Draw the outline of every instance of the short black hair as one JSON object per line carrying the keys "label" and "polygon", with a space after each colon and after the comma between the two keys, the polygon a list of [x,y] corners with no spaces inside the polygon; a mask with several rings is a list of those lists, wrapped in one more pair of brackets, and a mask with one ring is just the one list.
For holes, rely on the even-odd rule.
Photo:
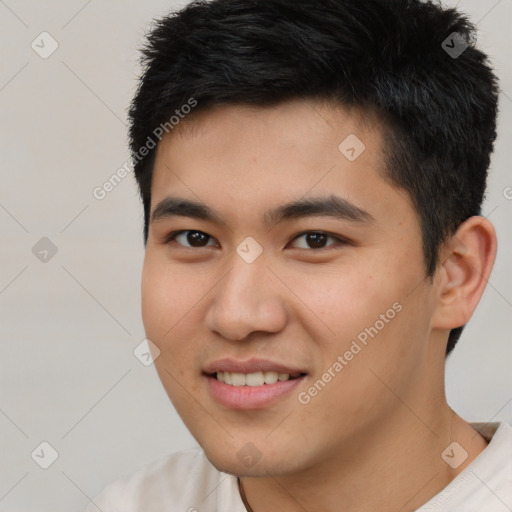
{"label": "short black hair", "polygon": [[[218,105],[241,104],[265,107],[296,99],[328,100],[376,113],[384,127],[386,180],[408,192],[417,210],[422,232],[426,277],[432,277],[437,266],[440,246],[469,217],[480,214],[485,191],[487,174],[496,134],[498,82],[486,55],[475,47],[475,28],[464,14],[431,1],[411,0],[214,0],[192,2],[181,10],[156,21],[142,51],[143,73],[130,109],[130,142],[135,174],[144,208],[144,243],[147,243],[151,203],[151,185],[156,146],[164,131],[169,132],[182,117],[194,107],[192,114]],[[463,326],[451,330],[446,352],[450,354],[462,331]]]}

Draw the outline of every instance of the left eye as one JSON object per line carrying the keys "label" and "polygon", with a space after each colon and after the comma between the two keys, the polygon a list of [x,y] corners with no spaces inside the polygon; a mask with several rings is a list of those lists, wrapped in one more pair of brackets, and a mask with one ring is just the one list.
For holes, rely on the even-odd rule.
{"label": "left eye", "polygon": [[[295,246],[304,249],[321,249],[343,241],[338,238],[323,232],[308,232],[297,236],[292,243],[303,240]],[[326,243],[330,240],[335,242],[333,243]]]}

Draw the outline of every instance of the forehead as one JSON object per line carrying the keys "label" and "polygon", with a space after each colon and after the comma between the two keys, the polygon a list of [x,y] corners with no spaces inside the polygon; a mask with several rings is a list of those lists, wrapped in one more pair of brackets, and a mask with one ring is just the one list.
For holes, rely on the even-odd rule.
{"label": "forehead", "polygon": [[196,113],[163,138],[158,147],[152,184],[152,208],[169,195],[179,194],[205,203],[217,209],[242,209],[245,214],[248,210],[261,212],[271,206],[310,196],[325,196],[334,193],[369,211],[380,209],[389,216],[393,210],[411,206],[407,194],[389,184],[383,177],[385,170],[382,147],[381,125],[376,118],[357,109],[306,100],[288,102],[271,107],[254,107],[243,105],[222,106]]}

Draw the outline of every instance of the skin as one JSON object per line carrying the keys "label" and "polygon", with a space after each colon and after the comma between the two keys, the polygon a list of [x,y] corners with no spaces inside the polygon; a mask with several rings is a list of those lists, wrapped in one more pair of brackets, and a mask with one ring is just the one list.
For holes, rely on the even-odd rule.
{"label": "skin", "polygon": [[[449,330],[468,321],[481,296],[495,257],[496,239],[491,223],[477,216],[467,220],[443,247],[434,279],[426,278],[419,220],[408,194],[385,181],[380,124],[359,110],[305,100],[264,108],[225,106],[197,113],[164,138],[157,149],[152,188],[152,209],[169,195],[200,201],[219,213],[222,223],[181,216],[162,218],[150,223],[142,280],[142,310],[146,334],[161,351],[155,363],[159,376],[178,413],[215,468],[241,477],[248,501],[254,512],[291,511],[343,511],[413,511],[439,492],[485,448],[487,442],[447,405],[444,390],[445,349]],[[308,372],[298,389],[265,409],[233,410],[219,404],[210,395],[203,369],[207,363],[226,356],[241,360],[262,356]],[[262,222],[265,211],[296,199],[333,195],[345,198],[374,218],[366,224],[321,215],[287,220],[270,228]],[[397,302],[402,308],[322,390],[305,405],[298,400],[298,392],[305,392],[350,348],[352,341]],[[356,134],[367,148],[355,161],[349,161],[337,147],[350,134]],[[237,254],[236,247],[249,235],[261,245],[263,253],[250,265]],[[469,453],[467,459],[454,470],[441,457],[442,451],[455,440]],[[206,232],[205,247],[187,247],[186,235],[167,243],[166,236],[181,229]],[[327,238],[323,249],[310,248],[304,231],[322,231],[341,239]],[[236,454],[249,442],[262,458],[250,467]]]}

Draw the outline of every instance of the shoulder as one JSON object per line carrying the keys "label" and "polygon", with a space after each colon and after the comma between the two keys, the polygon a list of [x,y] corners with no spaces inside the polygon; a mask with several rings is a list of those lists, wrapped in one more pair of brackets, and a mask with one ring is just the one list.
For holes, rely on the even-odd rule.
{"label": "shoulder", "polygon": [[119,479],[106,486],[103,490],[90,504],[85,512],[97,512],[98,508],[104,512],[148,512],[165,510],[169,512],[178,511],[183,512],[206,511],[215,511],[219,502],[229,502],[238,496],[236,477],[218,471],[207,459],[203,451],[199,447],[171,454],[151,462],[134,473]]}
{"label": "shoulder", "polygon": [[472,425],[489,443],[482,453],[442,491],[426,504],[420,508],[418,512],[479,512],[486,510],[496,512],[508,512],[512,503],[512,427],[506,423],[473,423]]}

